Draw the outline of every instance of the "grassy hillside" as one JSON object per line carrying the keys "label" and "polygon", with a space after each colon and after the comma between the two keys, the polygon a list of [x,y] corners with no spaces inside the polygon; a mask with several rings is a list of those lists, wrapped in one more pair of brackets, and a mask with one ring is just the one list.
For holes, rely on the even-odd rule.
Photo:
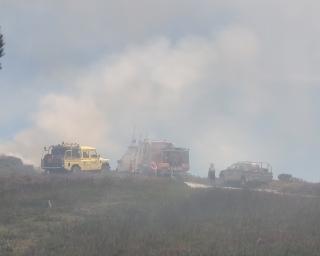
{"label": "grassy hillside", "polygon": [[73,255],[77,256],[100,255],[273,255],[319,255],[320,247],[320,199],[310,198],[298,196],[284,196],[244,190],[232,191],[219,189],[203,190],[192,190],[179,181],[157,178],[135,177],[120,178],[109,175],[63,175],[53,176],[37,175],[0,179],[0,255]]}
{"label": "grassy hillside", "polygon": [[24,164],[21,159],[13,156],[0,155],[0,177],[11,176],[18,174],[27,174],[29,175],[36,174],[36,172],[33,166]]}

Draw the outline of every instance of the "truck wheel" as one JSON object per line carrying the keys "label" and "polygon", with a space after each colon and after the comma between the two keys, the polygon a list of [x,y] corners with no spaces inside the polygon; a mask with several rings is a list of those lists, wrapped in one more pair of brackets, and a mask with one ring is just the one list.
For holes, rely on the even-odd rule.
{"label": "truck wheel", "polygon": [[103,172],[107,172],[111,170],[109,163],[105,163],[107,164],[103,164],[101,167],[101,171]]}
{"label": "truck wheel", "polygon": [[71,168],[72,173],[77,173],[81,172],[81,168],[77,165],[76,165]]}

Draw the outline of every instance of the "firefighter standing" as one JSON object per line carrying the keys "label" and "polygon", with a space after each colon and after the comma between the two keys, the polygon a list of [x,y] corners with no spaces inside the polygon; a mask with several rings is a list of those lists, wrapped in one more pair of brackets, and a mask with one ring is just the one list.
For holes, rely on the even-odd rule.
{"label": "firefighter standing", "polygon": [[213,163],[211,163],[208,171],[208,178],[211,184],[211,185],[215,184],[215,177],[216,179],[215,172],[215,168]]}

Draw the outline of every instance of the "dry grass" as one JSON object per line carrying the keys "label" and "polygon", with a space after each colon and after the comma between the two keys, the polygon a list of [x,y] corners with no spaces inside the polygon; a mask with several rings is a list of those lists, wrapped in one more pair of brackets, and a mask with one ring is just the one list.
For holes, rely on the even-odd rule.
{"label": "dry grass", "polygon": [[[295,196],[284,196],[246,190],[230,191],[218,189],[196,191],[189,188],[180,181],[158,178],[130,177],[122,178],[111,175],[60,175],[54,176],[34,175],[0,180],[0,255],[85,255],[240,255],[298,255],[319,255],[320,247],[320,199]],[[52,209],[47,203],[51,199]]]}

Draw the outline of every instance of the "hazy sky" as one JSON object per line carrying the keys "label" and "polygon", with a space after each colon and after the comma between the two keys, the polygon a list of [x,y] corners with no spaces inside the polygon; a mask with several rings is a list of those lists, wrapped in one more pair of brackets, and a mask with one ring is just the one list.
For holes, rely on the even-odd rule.
{"label": "hazy sky", "polygon": [[320,181],[318,158],[320,151],[320,104],[319,100],[320,60],[320,1],[296,0],[244,0],[240,1],[190,0],[119,0],[115,1],[101,0],[84,1],[80,0],[0,0],[0,25],[6,41],[5,56],[1,60],[3,68],[0,72],[0,152],[16,154],[33,163],[39,164],[43,146],[64,141],[74,141],[95,146],[103,155],[112,159],[114,165],[124,151],[131,138],[133,127],[136,126],[137,133],[150,138],[171,140],[180,146],[190,147],[192,173],[205,175],[210,162],[214,162],[219,170],[235,161],[244,160],[258,160],[271,162],[275,173],[288,172],[309,180]]}

